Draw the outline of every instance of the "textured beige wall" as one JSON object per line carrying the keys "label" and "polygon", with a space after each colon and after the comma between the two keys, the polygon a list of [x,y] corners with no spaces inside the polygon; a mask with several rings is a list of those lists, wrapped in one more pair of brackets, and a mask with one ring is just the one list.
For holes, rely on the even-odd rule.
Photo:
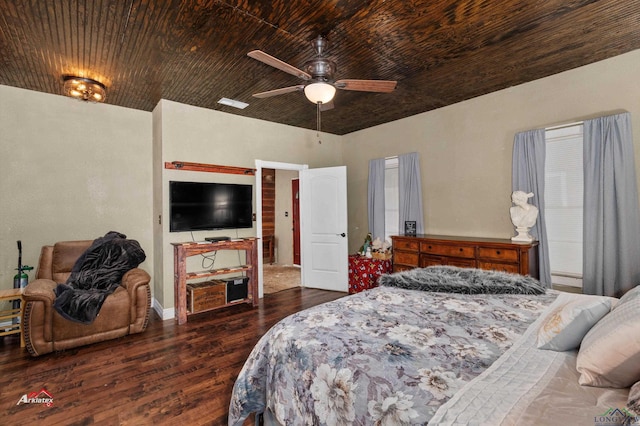
{"label": "textured beige wall", "polygon": [[426,233],[507,238],[513,235],[508,210],[510,206],[512,149],[514,134],[520,131],[625,111],[632,113],[636,163],[640,162],[640,81],[636,72],[640,67],[640,49],[627,54],[426,113],[344,136],[344,156],[348,171],[350,251],[356,251],[366,234],[367,224],[367,179],[369,159],[385,157],[414,151],[419,153],[421,162],[425,228]]}
{"label": "textured beige wall", "polygon": [[[162,100],[156,110],[161,107],[161,123],[162,162],[181,161],[254,168],[256,159],[286,163],[307,164],[311,167],[337,166],[343,163],[341,144],[342,137],[331,135],[323,135],[321,145],[317,141],[316,132],[196,107],[170,101]],[[162,248],[163,269],[162,273],[163,279],[163,309],[174,307],[173,252],[170,242],[190,241],[192,236],[189,232],[170,233],[167,220],[163,219],[163,243],[155,245]],[[249,176],[169,170],[164,169],[162,178],[163,218],[168,218],[168,182],[172,180],[218,182],[229,182],[255,184],[255,177]],[[193,232],[193,238],[198,241],[209,235],[255,236],[257,229],[248,229],[219,231]],[[239,265],[237,252],[218,252],[216,259],[216,267]],[[201,270],[199,259],[192,259],[188,266],[192,270]],[[254,188],[254,212],[256,194],[260,192]]]}
{"label": "textured beige wall", "polygon": [[[103,104],[85,103],[65,97],[41,93],[0,85],[0,288],[11,288],[17,264],[17,240],[23,240],[23,263],[36,267],[41,246],[63,240],[94,239],[112,230],[125,233],[130,238],[138,240],[147,254],[147,259],[141,267],[151,273],[153,268],[151,221],[152,202],[150,188],[152,183],[151,160],[151,113]],[[33,280],[35,269],[29,276]]]}

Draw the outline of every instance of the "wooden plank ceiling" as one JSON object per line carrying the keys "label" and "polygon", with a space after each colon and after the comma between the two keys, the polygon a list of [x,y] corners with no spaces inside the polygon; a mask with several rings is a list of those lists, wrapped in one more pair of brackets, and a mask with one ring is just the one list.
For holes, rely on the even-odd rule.
{"label": "wooden plank ceiling", "polygon": [[[63,75],[79,75],[99,80],[107,86],[107,103],[150,112],[162,98],[182,103],[309,129],[316,129],[316,109],[300,91],[258,100],[251,94],[298,84],[303,81],[248,57],[247,52],[257,48],[299,68],[314,55],[310,42],[318,35],[326,36],[331,44],[326,55],[337,63],[336,78],[398,80],[397,90],[390,94],[338,90],[334,109],[322,113],[322,130],[340,135],[410,116],[628,52],[640,48],[640,0],[625,1],[603,0],[457,0],[278,0],[274,1],[216,0],[0,0],[0,84],[61,95]],[[251,104],[244,111],[216,103],[223,96]]]}

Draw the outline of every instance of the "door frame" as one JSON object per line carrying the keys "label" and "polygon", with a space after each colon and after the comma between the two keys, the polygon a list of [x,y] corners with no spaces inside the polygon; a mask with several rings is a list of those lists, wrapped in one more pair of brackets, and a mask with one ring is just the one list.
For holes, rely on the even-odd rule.
{"label": "door frame", "polygon": [[[262,169],[267,168],[279,170],[286,170],[301,171],[309,168],[308,164],[300,164],[266,161],[255,159],[255,173],[256,183],[255,187],[256,199],[256,237],[261,238],[263,229],[262,216],[262,212],[263,208],[262,203],[262,197],[258,195],[262,188]],[[264,283],[263,278],[263,248],[261,242],[258,245],[258,290],[259,298],[264,298],[264,291],[263,287]],[[301,274],[304,267],[303,261],[301,257]]]}
{"label": "door frame", "polygon": [[[291,180],[292,198],[292,211],[293,233],[293,264],[299,266],[301,265],[301,251],[300,216],[300,178],[298,177]],[[296,256],[296,247],[297,249],[297,259]]]}

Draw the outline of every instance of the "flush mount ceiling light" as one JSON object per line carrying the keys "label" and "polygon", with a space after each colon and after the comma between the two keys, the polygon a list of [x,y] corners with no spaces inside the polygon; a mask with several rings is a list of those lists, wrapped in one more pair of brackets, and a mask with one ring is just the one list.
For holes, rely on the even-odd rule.
{"label": "flush mount ceiling light", "polygon": [[105,85],[95,80],[88,78],[72,76],[63,76],[64,86],[64,93],[68,96],[84,101],[99,102],[104,102],[106,98],[106,89]]}
{"label": "flush mount ceiling light", "polygon": [[305,86],[304,91],[305,95],[309,101],[316,104],[319,103],[326,104],[330,102],[333,98],[336,92],[336,88],[332,85],[324,82],[315,82]]}

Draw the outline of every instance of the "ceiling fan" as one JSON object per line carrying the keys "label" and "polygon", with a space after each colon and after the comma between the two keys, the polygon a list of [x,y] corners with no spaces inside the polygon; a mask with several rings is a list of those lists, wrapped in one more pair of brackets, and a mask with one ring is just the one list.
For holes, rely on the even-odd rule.
{"label": "ceiling fan", "polygon": [[319,111],[333,108],[333,99],[337,89],[369,92],[390,93],[395,89],[398,81],[382,80],[368,80],[348,79],[334,80],[334,74],[336,70],[336,63],[325,57],[324,53],[328,46],[328,42],[326,38],[319,36],[311,42],[316,53],[315,57],[305,63],[301,70],[260,50],[253,50],[247,54],[252,58],[302,79],[305,83],[253,94],[256,98],[266,98],[296,91],[303,91],[308,100],[318,105]]}

